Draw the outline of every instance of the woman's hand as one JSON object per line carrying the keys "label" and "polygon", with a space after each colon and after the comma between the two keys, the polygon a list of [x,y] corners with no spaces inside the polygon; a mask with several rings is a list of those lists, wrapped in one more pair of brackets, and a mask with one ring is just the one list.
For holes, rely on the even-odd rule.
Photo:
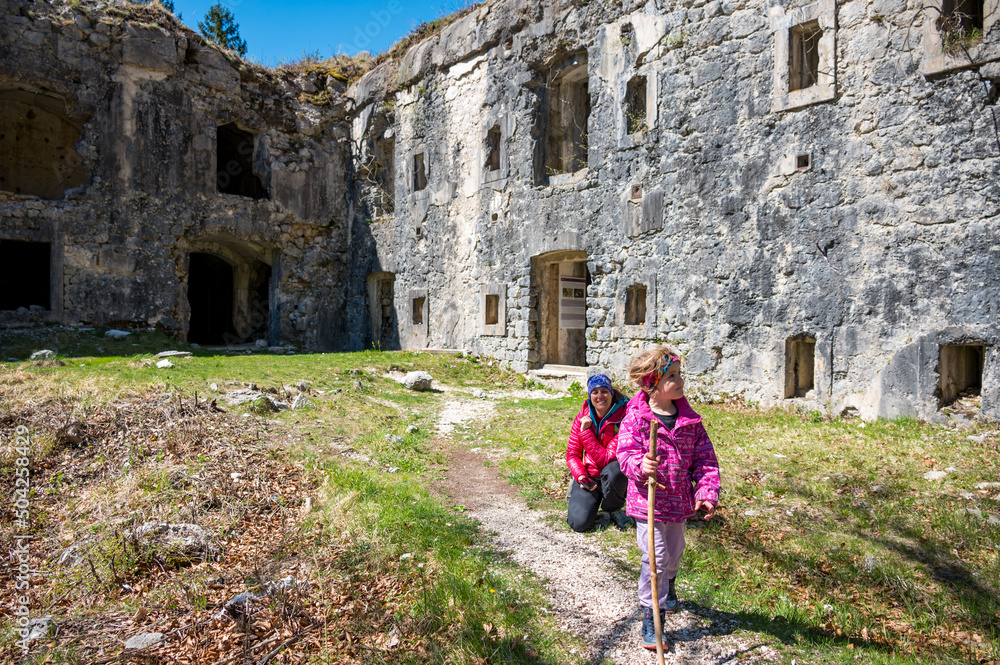
{"label": "woman's hand", "polygon": [[642,460],[642,472],[648,477],[655,477],[657,472],[660,460],[659,456],[654,457],[651,453],[646,453]]}
{"label": "woman's hand", "polygon": [[580,486],[584,489],[588,491],[594,491],[597,487],[597,483],[595,479],[588,477],[583,477],[577,481]]}
{"label": "woman's hand", "polygon": [[704,519],[710,519],[714,516],[715,512],[715,506],[712,502],[706,501],[696,501],[695,506],[695,513],[703,509],[705,512]]}
{"label": "woman's hand", "polygon": [[580,428],[581,430],[589,428],[592,424],[592,419],[588,416],[584,416],[580,421]]}

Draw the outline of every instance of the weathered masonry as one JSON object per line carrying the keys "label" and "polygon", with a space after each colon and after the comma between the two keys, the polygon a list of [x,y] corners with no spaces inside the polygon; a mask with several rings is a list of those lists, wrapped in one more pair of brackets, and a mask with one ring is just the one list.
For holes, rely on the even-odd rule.
{"label": "weathered masonry", "polygon": [[311,349],[460,348],[491,356],[520,371],[546,364],[600,365],[620,374],[636,349],[663,339],[682,349],[693,391],[740,394],[764,404],[787,401],[834,413],[929,417],[960,396],[980,395],[983,415],[1000,419],[1000,356],[998,350],[1000,143],[995,116],[1000,89],[1000,34],[998,1],[906,0],[592,3],[490,1],[348,86],[315,72],[275,73],[229,59],[166,18],[157,29],[121,12],[0,0],[4,20],[0,32],[0,244],[4,323],[154,323],[205,343],[266,339]]}

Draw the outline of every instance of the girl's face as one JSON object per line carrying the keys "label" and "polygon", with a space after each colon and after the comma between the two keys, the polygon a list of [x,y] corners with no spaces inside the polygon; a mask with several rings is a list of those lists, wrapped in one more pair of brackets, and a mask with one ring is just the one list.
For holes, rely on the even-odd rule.
{"label": "girl's face", "polygon": [[612,393],[607,388],[599,387],[590,393],[590,400],[598,416],[601,417],[609,410],[612,402]]}
{"label": "girl's face", "polygon": [[673,401],[683,397],[684,380],[681,374],[680,363],[674,363],[661,378],[656,388],[651,395],[657,402]]}

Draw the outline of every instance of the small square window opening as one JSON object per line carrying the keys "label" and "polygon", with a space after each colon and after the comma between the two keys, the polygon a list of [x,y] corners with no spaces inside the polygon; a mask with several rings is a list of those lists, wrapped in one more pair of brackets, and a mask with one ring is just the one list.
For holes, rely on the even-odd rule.
{"label": "small square window opening", "polygon": [[796,155],[796,170],[808,170],[811,165],[811,157],[809,153],[805,153]]}

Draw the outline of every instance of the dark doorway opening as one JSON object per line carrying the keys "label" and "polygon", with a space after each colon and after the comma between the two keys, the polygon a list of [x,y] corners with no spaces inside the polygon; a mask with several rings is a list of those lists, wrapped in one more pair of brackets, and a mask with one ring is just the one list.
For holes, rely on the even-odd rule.
{"label": "dark doorway opening", "polygon": [[251,339],[267,339],[269,335],[270,307],[270,295],[272,272],[271,266],[262,262],[255,262],[249,276],[248,289],[248,321]]}
{"label": "dark doorway opening", "polygon": [[985,356],[985,345],[972,345],[941,345],[939,351],[939,408],[950,405],[962,397],[972,397],[981,395]]}
{"label": "dark doorway opening", "polygon": [[263,186],[260,179],[253,171],[253,163],[255,139],[251,133],[240,129],[234,123],[217,127],[217,188],[219,192],[259,199],[268,198],[267,192]]}
{"label": "dark doorway opening", "polygon": [[234,272],[232,266],[224,260],[214,255],[202,253],[191,253],[188,283],[188,299],[191,311],[188,337],[188,341],[203,344],[225,344],[235,342],[236,338],[233,323],[233,300]]}
{"label": "dark doorway opening", "polygon": [[2,240],[0,244],[0,310],[15,310],[22,307],[40,306],[47,310],[51,310],[51,282],[50,261],[51,243]]}

